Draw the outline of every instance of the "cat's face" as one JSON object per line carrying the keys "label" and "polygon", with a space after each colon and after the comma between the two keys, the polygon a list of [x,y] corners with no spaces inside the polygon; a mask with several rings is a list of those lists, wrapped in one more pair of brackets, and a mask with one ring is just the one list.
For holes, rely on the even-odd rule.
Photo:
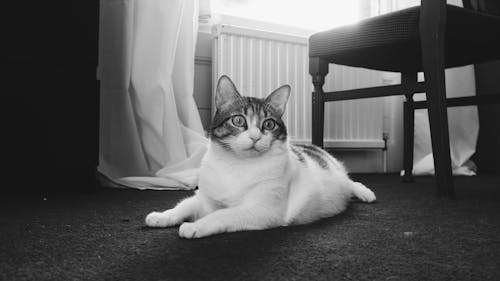
{"label": "cat's face", "polygon": [[215,99],[216,111],[215,115],[212,121],[212,126],[210,134],[211,140],[227,151],[243,157],[254,157],[279,148],[286,142],[287,134],[286,128],[281,118],[285,110],[286,105],[290,92],[290,87],[287,85],[281,87],[272,92],[266,99],[261,99],[250,97],[244,97],[240,95],[230,78],[226,76],[222,76],[218,82]]}

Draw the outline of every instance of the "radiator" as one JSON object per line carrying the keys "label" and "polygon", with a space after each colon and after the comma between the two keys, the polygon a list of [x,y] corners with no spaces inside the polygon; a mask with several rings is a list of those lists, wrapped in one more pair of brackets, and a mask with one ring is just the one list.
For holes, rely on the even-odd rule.
{"label": "radiator", "polygon": [[[217,79],[224,74],[230,76],[242,95],[257,97],[261,98],[267,96],[271,91],[284,84],[288,84],[293,88],[284,118],[291,142],[302,143],[311,143],[311,102],[312,84],[308,69],[308,42],[307,38],[251,29],[228,25],[216,25],[213,30],[214,38],[212,52],[213,93],[214,93]],[[362,149],[380,148],[384,147],[383,134],[384,99],[366,99],[347,101],[333,102],[325,104],[325,134],[324,145],[331,148]],[[325,82],[324,91],[340,90],[381,85],[382,77],[380,72],[369,70],[336,65],[330,65],[330,69]],[[214,100],[212,97],[212,110]]]}

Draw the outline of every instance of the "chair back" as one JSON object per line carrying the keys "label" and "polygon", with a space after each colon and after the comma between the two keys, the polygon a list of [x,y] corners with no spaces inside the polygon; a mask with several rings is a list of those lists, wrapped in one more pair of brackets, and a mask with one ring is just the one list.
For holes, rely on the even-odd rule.
{"label": "chair back", "polygon": [[467,9],[473,10],[484,13],[492,15],[500,16],[500,1],[496,0],[463,0],[463,7]]}

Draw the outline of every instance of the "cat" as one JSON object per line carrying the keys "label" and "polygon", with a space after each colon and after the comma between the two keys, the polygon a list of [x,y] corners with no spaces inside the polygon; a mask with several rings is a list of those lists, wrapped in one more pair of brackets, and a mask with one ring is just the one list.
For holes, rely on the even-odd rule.
{"label": "cat", "polygon": [[282,119],[291,90],[291,86],[285,85],[275,90],[265,99],[241,96],[229,77],[222,75],[217,84],[215,100],[216,111],[209,134],[208,150],[202,161],[199,175],[198,188],[193,196],[183,200],[173,208],[162,212],[152,212],[144,219],[148,227],[168,227],[180,225],[179,236],[183,238],[199,238],[221,233],[251,230],[259,230],[284,226],[310,223],[320,219],[333,216],[345,210],[351,198],[356,197],[365,202],[372,202],[376,200],[375,194],[361,183],[352,181],[349,177],[343,165],[323,149],[313,145],[290,144],[287,137],[287,129]]}

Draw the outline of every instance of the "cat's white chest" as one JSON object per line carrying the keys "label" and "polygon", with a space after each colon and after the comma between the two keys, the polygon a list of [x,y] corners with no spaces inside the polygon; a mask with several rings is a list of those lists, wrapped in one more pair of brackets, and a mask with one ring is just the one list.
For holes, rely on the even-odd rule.
{"label": "cat's white chest", "polygon": [[267,159],[254,159],[250,160],[224,159],[213,157],[213,155],[207,155],[201,167],[199,181],[199,190],[206,196],[224,206],[234,206],[240,204],[247,194],[256,187],[273,181],[274,182],[282,180],[285,173],[286,163],[285,159],[279,157]]}

